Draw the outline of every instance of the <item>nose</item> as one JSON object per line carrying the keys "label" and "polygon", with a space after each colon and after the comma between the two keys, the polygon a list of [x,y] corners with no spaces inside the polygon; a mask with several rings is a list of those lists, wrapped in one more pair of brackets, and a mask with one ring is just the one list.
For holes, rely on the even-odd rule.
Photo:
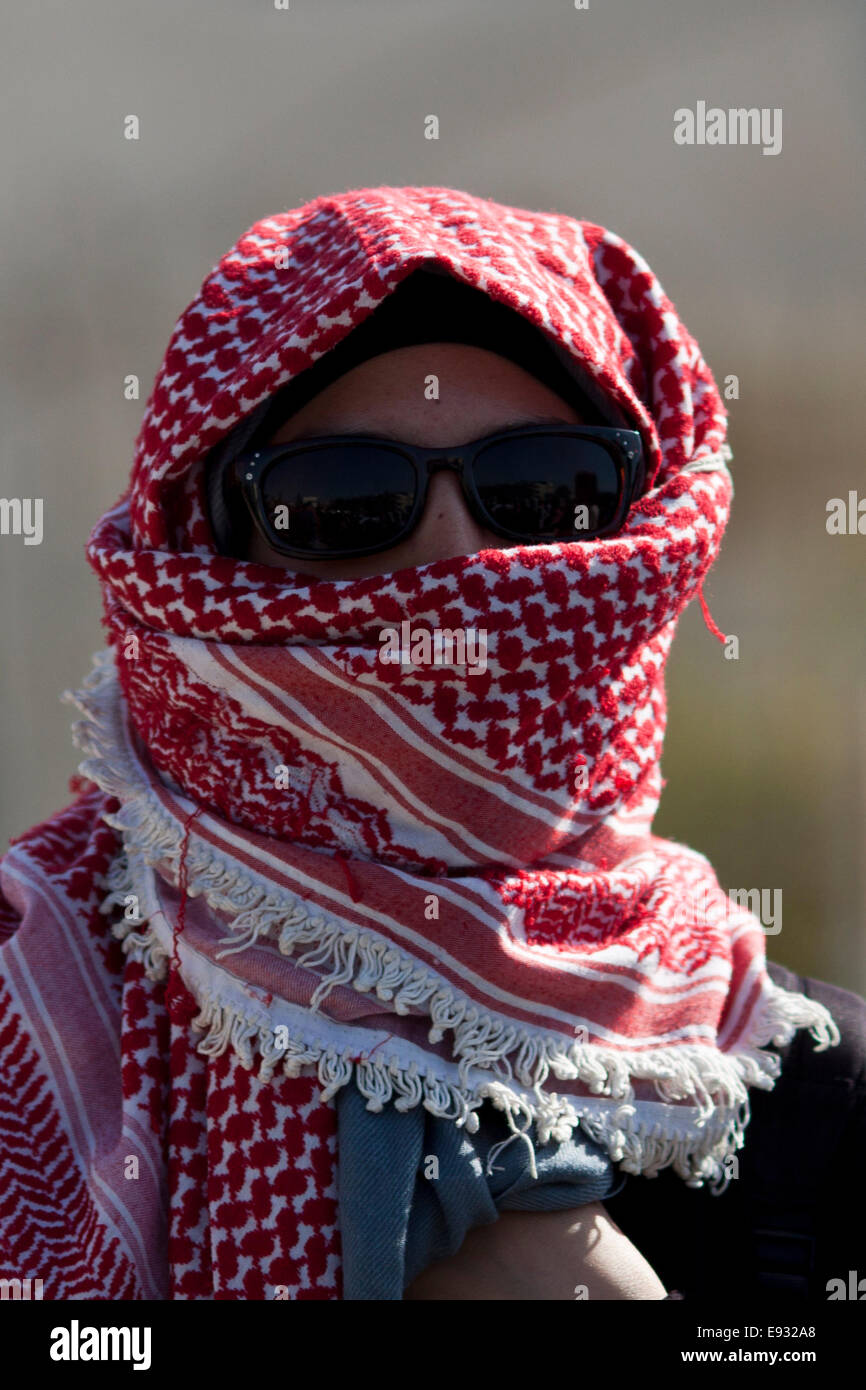
{"label": "nose", "polygon": [[469,510],[451,460],[445,459],[432,461],[430,483],[424,511],[411,540],[414,554],[413,563],[422,564],[436,560],[470,554],[502,543],[493,533],[480,526]]}
{"label": "nose", "polygon": [[444,454],[429,461],[427,465],[428,471],[431,476],[436,473],[442,471],[449,470],[455,473],[459,471],[461,464],[460,456],[452,456]]}

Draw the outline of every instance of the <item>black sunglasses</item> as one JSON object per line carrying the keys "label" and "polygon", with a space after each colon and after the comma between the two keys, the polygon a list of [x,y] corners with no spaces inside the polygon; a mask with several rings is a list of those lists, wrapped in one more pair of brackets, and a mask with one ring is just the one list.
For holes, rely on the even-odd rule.
{"label": "black sunglasses", "polygon": [[431,473],[447,467],[457,472],[470,511],[482,526],[514,544],[537,544],[599,538],[617,531],[645,480],[640,433],[610,426],[523,426],[454,447],[420,448],[368,435],[325,436],[270,446],[238,457],[233,463],[231,483],[239,490],[260,535],[276,552],[299,558],[345,558],[374,554],[395,546],[410,534],[423,514]]}

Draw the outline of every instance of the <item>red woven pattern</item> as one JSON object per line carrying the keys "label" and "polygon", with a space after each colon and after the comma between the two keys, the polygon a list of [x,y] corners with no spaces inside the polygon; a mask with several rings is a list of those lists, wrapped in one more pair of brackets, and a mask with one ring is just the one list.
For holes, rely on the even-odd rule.
{"label": "red woven pattern", "polygon": [[[312,1078],[281,1078],[273,1088],[264,1087],[230,1055],[210,1060],[198,1054],[189,1027],[169,1024],[165,982],[154,983],[134,959],[125,960],[96,904],[104,894],[101,878],[118,847],[116,834],[97,818],[107,801],[90,793],[62,814],[17,841],[79,909],[71,930],[90,937],[99,972],[111,989],[117,1009],[105,1017],[108,1036],[85,1038],[61,1017],[42,1019],[35,1035],[0,975],[0,1278],[42,1280],[44,1299],[137,1299],[154,1296],[141,1268],[142,1255],[161,1286],[161,1296],[186,1299],[339,1299],[340,1257],[335,1178],[336,1124],[334,1106],[318,1103],[318,1086]],[[112,1035],[120,1050],[118,1083],[109,1094],[101,1090],[89,1064],[90,1046],[110,1048]],[[57,1073],[40,1055],[41,1037],[50,1025],[69,1049],[79,1044],[75,1075]],[[166,1204],[130,1206],[149,1167]],[[61,970],[65,985],[99,1001],[95,975],[86,986],[66,964]],[[18,983],[34,972],[24,940],[21,963],[8,961],[9,979]],[[57,967],[38,941],[34,943],[36,972],[46,978]],[[1,899],[8,917],[21,919],[11,902]],[[98,1139],[99,1133],[111,1137],[113,1156]]]}
{"label": "red woven pattern", "polygon": [[51,1078],[45,1073],[24,1023],[5,988],[0,987],[0,1278],[42,1279],[44,1299],[126,1299],[143,1297],[135,1267],[120,1242],[103,1223],[59,1109]]}
{"label": "red woven pattern", "polygon": [[336,1120],[333,1106],[319,1104],[316,1079],[283,1077],[268,1087],[242,1068],[231,1052],[209,1061],[196,1053],[187,1028],[171,1026],[171,1112],[168,1131],[171,1210],[170,1253],[173,1299],[338,1299],[341,1293],[336,1181]]}

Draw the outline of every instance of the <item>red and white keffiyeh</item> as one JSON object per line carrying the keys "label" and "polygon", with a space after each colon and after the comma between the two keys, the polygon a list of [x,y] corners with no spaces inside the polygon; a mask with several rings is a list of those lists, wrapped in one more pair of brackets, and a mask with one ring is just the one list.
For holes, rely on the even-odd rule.
{"label": "red and white keffiyeh", "polygon": [[[377,188],[331,196],[256,223],[214,269],[176,327],[144,415],[129,492],[95,529],[87,552],[103,586],[111,646],[78,694],[84,785],[77,804],[21,839],[1,866],[8,935],[0,950],[3,984],[0,1157],[14,1175],[0,1200],[2,1258],[54,1279],[49,1297],[340,1297],[333,1094],[352,1080],[374,1110],[420,1106],[472,1129],[486,1097],[503,1110],[516,1134],[535,1121],[542,1144],[581,1125],[627,1172],[651,1175],[669,1164],[689,1183],[723,1185],[748,1121],[748,1087],[772,1088],[779,1059],[765,1048],[808,1026],[820,1048],[840,1040],[823,1006],[775,987],[767,975],[761,923],[730,903],[702,855],[652,836],[665,717],[664,667],[678,615],[697,591],[719,548],[731,497],[723,406],[709,370],[650,269],[623,240],[591,223],[503,206],[445,188]],[[510,306],[562,346],[641,429],[649,464],[648,489],[610,540],[495,550],[356,580],[322,581],[216,555],[204,512],[203,459],[236,422],[349,333],[413,270],[433,264]],[[485,630],[487,668],[382,663],[381,632],[407,623],[411,632]]]}

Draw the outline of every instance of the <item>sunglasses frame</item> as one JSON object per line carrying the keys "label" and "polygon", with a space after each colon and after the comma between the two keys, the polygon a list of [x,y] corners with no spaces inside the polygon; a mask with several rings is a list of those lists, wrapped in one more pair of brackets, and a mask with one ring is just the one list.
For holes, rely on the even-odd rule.
{"label": "sunglasses frame", "polygon": [[[405,540],[417,526],[425,507],[431,474],[446,468],[456,472],[472,516],[485,528],[516,544],[530,545],[571,543],[563,538],[545,540],[512,532],[495,522],[487,513],[477,491],[474,474],[474,461],[486,449],[499,442],[539,436],[585,439],[601,445],[616,463],[620,488],[615,516],[607,526],[575,536],[573,540],[598,539],[615,533],[621,526],[635,497],[640,494],[645,474],[642,441],[638,431],[607,426],[527,425],[481,437],[462,445],[421,448],[376,435],[348,434],[315,437],[268,446],[236,457],[231,471],[260,537],[278,553],[301,559],[353,558],[384,552]],[[412,465],[416,480],[416,495],[406,526],[385,544],[318,551],[291,546],[273,526],[264,507],[263,484],[269,470],[280,459],[325,448],[372,443],[398,454]]]}

